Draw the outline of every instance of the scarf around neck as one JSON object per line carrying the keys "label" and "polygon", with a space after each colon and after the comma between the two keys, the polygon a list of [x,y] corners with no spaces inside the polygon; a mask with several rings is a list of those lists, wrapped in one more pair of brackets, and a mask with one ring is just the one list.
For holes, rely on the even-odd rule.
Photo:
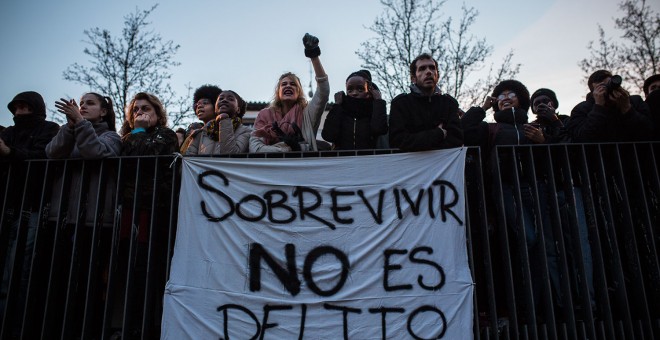
{"label": "scarf around neck", "polygon": [[303,109],[299,104],[295,104],[285,115],[281,114],[279,109],[274,107],[269,107],[260,111],[255,121],[254,128],[255,130],[254,135],[263,139],[267,145],[272,145],[280,141],[277,134],[273,129],[273,122],[277,122],[278,126],[285,134],[290,135],[295,133],[292,127],[292,123],[297,124],[302,130],[303,114]]}

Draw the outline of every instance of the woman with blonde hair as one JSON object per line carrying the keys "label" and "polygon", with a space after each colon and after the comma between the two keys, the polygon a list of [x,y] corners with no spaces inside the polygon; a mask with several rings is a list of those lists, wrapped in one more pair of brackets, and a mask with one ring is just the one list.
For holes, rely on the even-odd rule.
{"label": "woman with blonde hair", "polygon": [[311,59],[317,82],[317,89],[309,103],[305,99],[303,89],[299,79],[295,74],[289,72],[280,76],[275,91],[274,99],[270,106],[260,111],[255,121],[254,130],[251,136],[249,149],[250,153],[263,152],[279,152],[317,150],[316,136],[324,109],[328,100],[329,92],[329,85],[327,76],[319,59],[320,51],[317,38],[307,33],[303,38],[303,43],[305,47],[305,55]]}

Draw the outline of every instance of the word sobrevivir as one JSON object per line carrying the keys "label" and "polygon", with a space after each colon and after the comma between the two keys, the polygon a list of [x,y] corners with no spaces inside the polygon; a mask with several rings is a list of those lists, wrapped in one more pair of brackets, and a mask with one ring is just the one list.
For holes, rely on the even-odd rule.
{"label": "word sobrevivir", "polygon": [[[458,204],[459,194],[455,186],[450,182],[442,180],[435,180],[428,187],[411,190],[403,188],[379,189],[377,202],[370,202],[362,189],[357,191],[332,189],[324,192],[320,192],[312,188],[303,186],[295,186],[291,195],[293,199],[297,199],[297,207],[287,204],[290,197],[284,190],[267,190],[262,196],[250,194],[236,201],[221,190],[216,185],[220,183],[226,187],[230,183],[225,175],[215,170],[209,170],[198,175],[198,185],[203,189],[213,193],[225,201],[228,207],[226,211],[209,211],[205,201],[200,202],[202,212],[209,221],[220,222],[234,215],[243,220],[251,222],[256,222],[266,219],[272,223],[285,224],[290,223],[298,218],[303,221],[309,218],[317,221],[332,229],[336,229],[336,224],[352,224],[354,219],[348,215],[353,208],[351,203],[362,202],[366,207],[376,223],[382,224],[384,220],[383,208],[387,192],[391,192],[395,205],[395,212],[398,219],[404,219],[403,211],[408,208],[414,216],[421,216],[424,201],[427,205],[426,211],[431,219],[439,218],[445,223],[450,216],[460,225],[464,223],[452,209]],[[246,204],[259,207],[258,214],[249,215],[241,207]],[[332,214],[332,219],[327,219],[319,216],[318,210],[327,207]],[[330,205],[323,205],[324,196],[331,201]],[[356,194],[361,200],[355,199]]]}

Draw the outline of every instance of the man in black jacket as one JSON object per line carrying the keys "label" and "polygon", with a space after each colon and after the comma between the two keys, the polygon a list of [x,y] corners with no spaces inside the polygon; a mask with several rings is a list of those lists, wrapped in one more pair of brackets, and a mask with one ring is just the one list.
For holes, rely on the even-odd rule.
{"label": "man in black jacket", "polygon": [[[0,287],[0,315],[4,312],[8,296],[12,266],[19,279],[18,289],[11,295],[17,296],[9,306],[10,313],[8,324],[12,325],[7,332],[12,337],[18,333],[18,325],[13,318],[23,314],[23,306],[26,300],[27,284],[39,214],[39,207],[42,179],[30,177],[29,170],[40,173],[39,168],[43,163],[30,167],[26,162],[14,162],[10,165],[4,160],[19,161],[29,159],[46,159],[45,147],[58,132],[59,126],[55,123],[46,121],[46,107],[42,96],[35,91],[20,92],[7,106],[14,116],[15,125],[8,127],[0,132],[0,177],[9,181],[7,191],[11,194],[3,204],[4,209],[0,214],[3,224],[1,228],[3,243],[0,248],[6,252],[2,254],[4,264]],[[26,233],[20,244],[19,233]]]}
{"label": "man in black jacket", "polygon": [[30,159],[46,159],[45,147],[58,132],[59,126],[55,123],[46,120],[46,107],[43,98],[38,92],[28,91],[17,94],[14,98],[7,106],[14,116],[14,121],[15,125],[7,127],[0,134],[0,159],[15,159],[19,160]]}
{"label": "man in black jacket", "polygon": [[415,58],[410,66],[411,82],[411,93],[399,95],[391,101],[390,118],[390,147],[408,151],[418,151],[459,147],[463,145],[463,134],[460,123],[458,102],[452,97],[446,94],[442,94],[437,84],[439,79],[438,65],[431,55],[424,53]]}
{"label": "man in black jacket", "polygon": [[652,128],[648,107],[640,97],[636,95],[631,96],[626,90],[610,81],[616,78],[607,70],[598,70],[591,75],[588,80],[588,85],[591,92],[587,95],[586,100],[573,108],[567,128],[573,142],[579,143],[592,142],[616,142],[645,141],[650,139]]}
{"label": "man in black jacket", "polygon": [[660,74],[655,74],[646,79],[643,85],[643,89],[645,94],[645,101],[649,108],[650,112],[650,117],[653,122],[654,128],[653,135],[651,139],[655,141],[660,141]]}

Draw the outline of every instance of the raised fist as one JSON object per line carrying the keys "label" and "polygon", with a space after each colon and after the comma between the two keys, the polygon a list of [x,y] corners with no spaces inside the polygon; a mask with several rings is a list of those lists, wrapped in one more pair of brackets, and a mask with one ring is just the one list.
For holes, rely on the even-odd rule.
{"label": "raised fist", "polygon": [[308,33],[307,32],[303,38],[302,37],[303,44],[305,48],[305,56],[309,58],[313,58],[318,57],[321,53],[319,46],[318,48],[319,39],[316,37]]}

